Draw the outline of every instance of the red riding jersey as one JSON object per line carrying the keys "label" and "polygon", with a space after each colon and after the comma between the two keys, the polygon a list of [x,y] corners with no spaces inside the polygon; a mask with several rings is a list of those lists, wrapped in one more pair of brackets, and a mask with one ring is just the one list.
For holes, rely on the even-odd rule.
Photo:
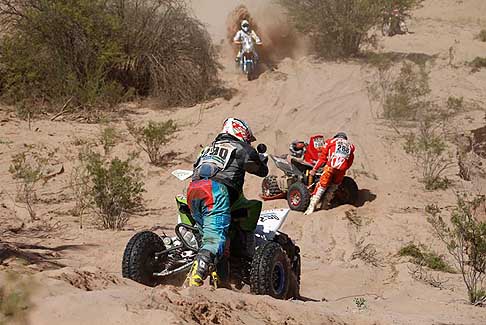
{"label": "red riding jersey", "polygon": [[321,153],[318,160],[313,169],[316,171],[325,164],[330,167],[341,171],[345,171],[350,168],[354,160],[354,156],[355,146],[348,141],[344,139],[340,138],[332,138],[326,140],[323,147],[321,149]]}
{"label": "red riding jersey", "polygon": [[318,160],[321,153],[321,151],[325,144],[323,135],[315,135],[310,138],[310,139],[304,154],[304,160],[310,164],[315,165]]}

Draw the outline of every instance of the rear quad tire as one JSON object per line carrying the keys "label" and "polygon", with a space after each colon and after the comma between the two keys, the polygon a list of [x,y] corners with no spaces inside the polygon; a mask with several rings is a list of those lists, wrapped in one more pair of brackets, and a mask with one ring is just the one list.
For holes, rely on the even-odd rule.
{"label": "rear quad tire", "polygon": [[275,196],[280,194],[283,192],[280,188],[278,182],[278,177],[274,175],[269,175],[264,178],[262,182],[262,194],[267,197]]}
{"label": "rear quad tire", "polygon": [[307,188],[306,185],[301,182],[296,182],[290,186],[288,190],[287,197],[288,204],[291,210],[300,211],[305,211],[309,205],[311,196],[311,194]]}
{"label": "rear quad tire", "polygon": [[279,244],[275,242],[266,242],[257,249],[253,258],[250,277],[250,288],[252,293],[259,295],[269,295],[277,299],[288,299],[291,294],[291,275],[292,271],[289,259],[287,255]]}
{"label": "rear quad tire", "polygon": [[161,282],[159,278],[153,275],[154,272],[160,272],[163,268],[163,263],[166,261],[155,260],[155,253],[163,251],[166,249],[162,239],[156,234],[150,231],[144,231],[136,234],[130,239],[126,246],[123,257],[122,266],[122,273],[123,277],[131,279],[137,282],[151,287],[155,286]]}
{"label": "rear quad tire", "polygon": [[353,205],[357,203],[358,197],[358,187],[355,181],[351,177],[345,176],[339,188],[336,192],[334,199],[332,203],[338,205],[349,204]]}

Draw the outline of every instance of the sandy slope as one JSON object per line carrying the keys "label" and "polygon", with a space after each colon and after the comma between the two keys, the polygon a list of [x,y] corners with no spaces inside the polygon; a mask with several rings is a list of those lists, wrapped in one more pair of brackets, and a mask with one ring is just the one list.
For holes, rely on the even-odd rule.
{"label": "sandy slope", "polygon": [[[96,139],[100,126],[68,122],[35,121],[32,129],[5,111],[0,111],[0,177],[2,184],[0,215],[6,221],[0,229],[11,228],[27,217],[23,208],[15,205],[10,197],[16,188],[8,173],[10,155],[21,150],[24,143],[59,147],[56,157],[64,164],[66,172],[50,180],[40,192],[51,201],[39,204],[38,208],[47,224],[56,226],[48,232],[38,223],[16,233],[6,232],[2,239],[12,242],[43,245],[24,250],[49,260],[29,265],[26,272],[34,274],[37,285],[35,296],[36,307],[31,315],[32,324],[193,324],[448,324],[486,324],[486,311],[465,304],[466,294],[459,275],[439,274],[447,282],[441,291],[410,277],[408,260],[396,257],[397,250],[409,241],[422,242],[442,252],[444,248],[433,238],[425,220],[423,209],[428,202],[448,206],[454,202],[452,191],[424,192],[413,163],[401,148],[399,135],[378,117],[379,107],[369,101],[366,88],[370,71],[357,63],[323,63],[304,57],[281,61],[276,71],[264,73],[258,80],[248,83],[228,64],[222,74],[228,85],[239,90],[238,94],[229,101],[220,99],[193,107],[167,111],[156,111],[133,106],[135,113],[129,116],[136,120],[164,120],[169,116],[178,122],[180,129],[168,149],[179,152],[172,166],[162,169],[151,167],[143,154],[137,161],[145,169],[147,215],[133,219],[126,230],[114,233],[99,230],[87,223],[79,230],[79,220],[68,213],[73,204],[67,187],[77,148],[72,142],[77,138]],[[175,221],[174,195],[186,187],[169,176],[173,168],[189,168],[198,148],[212,140],[224,118],[232,115],[247,119],[252,126],[259,141],[268,144],[270,152],[285,153],[290,141],[319,132],[329,135],[340,129],[346,130],[357,147],[357,158],[351,172],[360,186],[363,203],[361,207],[342,206],[328,211],[320,211],[309,217],[292,212],[284,229],[301,247],[303,257],[301,294],[316,301],[281,301],[226,290],[186,289],[164,286],[153,289],[140,286],[120,277],[121,257],[125,244],[135,232],[156,225],[169,233]],[[483,1],[430,0],[409,25],[415,33],[384,40],[384,51],[419,52],[439,56],[431,72],[434,97],[445,98],[451,94],[473,100],[484,107],[486,103],[486,71],[470,74],[463,62],[486,51],[486,45],[473,40],[486,14]],[[193,0],[194,11],[206,24],[217,42],[225,37],[225,22],[227,14],[239,1]],[[473,112],[457,117],[457,126],[465,130],[481,126],[484,112]],[[475,179],[472,184],[459,180],[456,169],[450,169],[450,176],[458,188],[485,188],[485,179]],[[245,188],[248,197],[257,197],[261,180],[249,175]],[[124,155],[134,148],[128,136],[114,150],[113,155]],[[7,259],[1,269],[26,270],[16,259]],[[362,219],[362,226],[356,226],[346,218],[346,212],[352,210]],[[366,298],[367,309],[359,310],[353,300],[356,296]],[[374,257],[365,262],[355,254],[364,249]],[[265,202],[265,208],[284,207],[285,201]],[[456,49],[453,68],[449,64],[449,49],[453,44]],[[123,122],[115,122],[116,127],[126,134]],[[264,1],[252,1],[260,9],[264,7]]]}

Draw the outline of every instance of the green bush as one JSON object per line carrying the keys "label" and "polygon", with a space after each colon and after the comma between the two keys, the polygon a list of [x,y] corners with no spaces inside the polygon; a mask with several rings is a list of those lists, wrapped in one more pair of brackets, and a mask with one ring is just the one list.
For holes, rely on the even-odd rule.
{"label": "green bush", "polygon": [[320,55],[333,58],[348,57],[358,53],[362,44],[372,42],[373,38],[368,36],[371,29],[383,21],[383,16],[384,10],[389,10],[395,5],[399,7],[403,13],[407,13],[418,5],[423,0],[398,0],[392,2],[388,0],[278,0],[287,9],[290,16],[297,29],[310,37],[315,48]]}
{"label": "green bush", "polygon": [[81,155],[81,159],[84,164],[86,172],[81,174],[87,178],[87,182],[82,183],[86,187],[81,193],[86,193],[90,199],[88,204],[96,213],[99,219],[101,226],[106,229],[121,229],[128,221],[131,215],[137,212],[142,206],[143,182],[141,178],[141,169],[136,167],[131,163],[131,159],[123,160],[116,158],[109,161],[96,153],[88,152]]}
{"label": "green bush", "polygon": [[24,106],[58,106],[68,102],[71,108],[102,106],[111,106],[130,97],[134,94],[142,96],[158,96],[165,105],[191,104],[205,98],[217,83],[217,65],[215,52],[208,34],[199,21],[190,17],[183,0],[144,1],[140,0],[36,0],[22,1],[0,0],[0,18],[8,32],[2,33],[0,51],[0,84],[4,100]]}
{"label": "green bush", "polygon": [[412,261],[414,263],[421,266],[425,266],[431,269],[451,273],[455,273],[455,271],[444,259],[444,257],[432,251],[429,251],[422,245],[417,246],[415,243],[410,243],[400,249],[398,253],[401,256],[408,256],[413,258]]}
{"label": "green bush", "polygon": [[11,164],[9,168],[9,172],[14,180],[18,181],[17,186],[17,198],[20,202],[24,203],[27,210],[32,221],[38,218],[34,208],[34,205],[37,200],[37,194],[36,194],[39,184],[44,179],[44,173],[48,173],[48,165],[55,152],[50,150],[45,147],[26,146],[27,149],[12,156]]}
{"label": "green bush", "polygon": [[480,41],[485,42],[486,42],[486,29],[482,29],[479,34],[478,37]]}
{"label": "green bush", "polygon": [[31,278],[29,281],[20,279],[19,275],[12,273],[8,273],[3,277],[4,282],[0,284],[0,325],[15,324],[28,324],[27,313],[32,304],[31,300],[31,296],[33,289],[33,282]]}
{"label": "green bush", "polygon": [[100,137],[100,141],[103,146],[104,151],[105,155],[109,153],[111,149],[115,146],[120,139],[120,136],[118,132],[114,127],[108,126],[101,130]]}
{"label": "green bush", "polygon": [[459,97],[449,96],[447,100],[447,108],[451,111],[456,113],[462,111],[464,108],[464,99],[463,97]]}
{"label": "green bush", "polygon": [[431,92],[429,84],[429,73],[423,65],[417,65],[406,61],[401,67],[399,75],[393,81],[389,91],[384,99],[383,107],[384,113],[384,117],[393,120],[416,120],[418,112],[422,109],[426,108],[429,104],[427,97]]}
{"label": "green bush", "polygon": [[428,221],[432,226],[436,235],[446,246],[448,251],[455,260],[464,280],[468,293],[470,302],[479,305],[484,305],[486,302],[486,289],[484,281],[486,278],[486,223],[477,218],[486,211],[485,206],[485,195],[479,195],[472,198],[472,199],[465,195],[458,195],[456,205],[451,213],[450,224],[445,222],[438,207],[433,205],[427,207]]}
{"label": "green bush", "polygon": [[446,177],[442,177],[444,172],[453,165],[452,160],[446,154],[447,146],[440,134],[438,134],[437,128],[429,117],[425,117],[420,121],[418,133],[409,133],[405,140],[404,148],[406,152],[414,157],[416,165],[422,170],[422,177],[421,181],[425,184],[425,189],[430,190],[445,189],[450,185],[450,181]]}
{"label": "green bush", "polygon": [[486,57],[476,57],[474,60],[469,63],[469,64],[472,68],[472,72],[477,72],[483,68],[485,68],[486,66]]}
{"label": "green bush", "polygon": [[177,127],[173,120],[169,120],[165,122],[159,122],[149,121],[146,126],[137,126],[132,123],[127,123],[128,129],[130,133],[135,139],[136,142],[140,147],[144,151],[148,154],[151,163],[155,165],[162,165],[164,162],[164,156],[161,154],[165,144],[170,140],[172,135],[177,129]]}

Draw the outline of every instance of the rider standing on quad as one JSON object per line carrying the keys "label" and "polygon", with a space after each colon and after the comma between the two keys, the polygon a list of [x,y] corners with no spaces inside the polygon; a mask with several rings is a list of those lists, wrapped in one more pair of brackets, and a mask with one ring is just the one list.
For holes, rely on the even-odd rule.
{"label": "rider standing on quad", "polygon": [[338,132],[334,137],[326,140],[324,145],[321,150],[321,154],[318,161],[310,173],[313,177],[318,169],[325,164],[324,170],[315,189],[308,208],[307,209],[304,214],[307,215],[313,213],[317,204],[321,199],[327,189],[326,199],[322,206],[327,207],[332,200],[335,192],[343,180],[347,169],[349,169],[353,163],[354,157],[355,146],[349,142],[346,133],[342,132]]}
{"label": "rider standing on quad", "polygon": [[[202,245],[197,255],[189,274],[189,286],[201,286],[205,278],[209,275],[209,271],[217,264],[217,258],[222,257],[224,251],[231,219],[231,206],[242,197],[245,171],[264,178],[268,174],[267,157],[259,154],[250,144],[256,140],[249,126],[245,121],[235,118],[227,118],[224,123],[222,132],[215,139],[211,145],[203,149],[195,164],[193,179],[188,188],[187,201],[192,214],[197,223],[201,228],[203,236]],[[255,239],[253,231],[247,231],[246,238],[247,251],[255,248]],[[261,201],[256,201],[260,205],[256,208],[261,209]]]}
{"label": "rider standing on quad", "polygon": [[[245,38],[252,38],[255,42],[258,45],[262,45],[262,42],[260,38],[256,33],[254,30],[250,29],[249,21],[245,20],[244,19],[241,23],[241,28],[236,34],[233,39],[234,44],[236,44],[241,45],[243,42]],[[241,46],[235,60],[238,64],[239,63],[242,52]],[[254,53],[255,59],[258,60],[258,54],[255,48]]]}

